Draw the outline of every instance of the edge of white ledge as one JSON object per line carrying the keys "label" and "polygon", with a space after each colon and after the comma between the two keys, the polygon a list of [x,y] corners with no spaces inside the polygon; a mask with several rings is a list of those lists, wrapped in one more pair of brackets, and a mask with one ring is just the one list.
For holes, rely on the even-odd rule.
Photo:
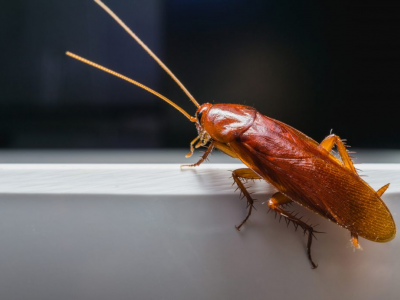
{"label": "edge of white ledge", "polygon": [[[195,168],[182,168],[177,164],[0,164],[0,194],[54,194],[97,195],[101,194],[112,195],[156,195],[160,196],[183,195],[232,195],[235,189],[232,185],[231,171],[240,168],[244,168],[244,164],[205,164]],[[369,183],[374,189],[378,189],[390,181],[391,185],[385,194],[391,194],[400,193],[400,164],[363,164],[356,167],[362,170],[359,174],[364,175],[363,179]],[[260,180],[250,184],[251,190],[257,194],[271,194],[275,190],[267,183]]]}

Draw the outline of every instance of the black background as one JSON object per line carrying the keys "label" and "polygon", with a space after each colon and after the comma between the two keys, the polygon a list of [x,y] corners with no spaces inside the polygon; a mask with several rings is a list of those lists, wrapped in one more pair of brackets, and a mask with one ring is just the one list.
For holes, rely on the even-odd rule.
{"label": "black background", "polygon": [[[115,0],[105,2],[154,51],[185,85],[200,103],[234,103],[251,105],[264,114],[289,124],[318,141],[322,140],[331,129],[355,147],[383,148],[400,148],[399,118],[400,80],[400,16],[397,4],[369,3],[358,5],[332,1],[265,1]],[[142,49],[92,0],[44,1],[2,1],[0,13],[0,36],[2,43],[2,52],[0,102],[0,148],[163,148],[186,147],[196,135],[195,127],[178,112],[153,96],[125,82],[73,60],[64,54],[67,49],[148,85],[173,100],[193,115],[195,108],[176,85]]]}

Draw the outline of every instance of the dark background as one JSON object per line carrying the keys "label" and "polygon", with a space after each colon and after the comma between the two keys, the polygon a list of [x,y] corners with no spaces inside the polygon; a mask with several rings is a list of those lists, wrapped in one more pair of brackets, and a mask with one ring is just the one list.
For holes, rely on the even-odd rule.
{"label": "dark background", "polygon": [[[322,140],[332,129],[352,146],[374,148],[400,148],[399,118],[400,82],[400,23],[399,4],[368,4],[358,5],[329,1],[287,1],[201,0],[114,0],[105,2],[166,64],[185,85],[199,102],[236,103],[251,105],[264,114],[290,124],[318,141]],[[66,50],[79,54],[147,85],[176,102],[193,115],[195,108],[176,85],[146,53],[103,11],[92,0],[46,1],[13,0],[0,3],[0,34],[2,49],[0,104],[0,147],[4,149],[31,148],[160,148],[186,147],[196,135],[195,127],[179,113],[157,98],[134,86],[65,56]]]}

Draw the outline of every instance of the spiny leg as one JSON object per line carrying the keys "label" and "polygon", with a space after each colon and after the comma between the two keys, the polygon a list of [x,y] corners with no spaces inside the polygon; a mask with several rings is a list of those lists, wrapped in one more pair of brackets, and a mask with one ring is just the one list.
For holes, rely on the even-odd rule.
{"label": "spiny leg", "polygon": [[[345,167],[354,173],[357,174],[357,173],[350,156],[347,150],[346,151],[346,146],[344,142],[340,138],[340,137],[334,134],[331,134],[324,139],[321,143],[320,146],[329,152],[331,151],[335,144],[336,144],[339,154],[343,163]],[[363,249],[359,244],[358,239],[358,234],[351,231],[351,239],[353,246],[357,249]],[[385,192],[389,185],[388,183],[376,192],[380,196]]]}
{"label": "spiny leg", "polygon": [[[335,144],[336,144],[337,147],[342,160],[345,167],[357,174],[357,173],[350,156],[345,146],[346,146],[344,142],[336,135],[332,134],[327,137],[321,142],[320,146],[329,152],[330,152]],[[390,184],[391,183],[388,183],[380,188],[380,189],[376,191],[376,192],[380,198],[383,194],[388,188]]]}
{"label": "spiny leg", "polygon": [[312,239],[317,231],[314,230],[314,228],[292,214],[284,210],[281,206],[284,204],[291,202],[291,200],[284,195],[279,192],[272,196],[268,203],[269,208],[274,211],[282,217],[283,217],[289,222],[293,222],[297,230],[299,225],[304,231],[304,233],[308,232],[307,253],[309,259],[312,265],[313,269],[317,268],[317,265],[313,261],[311,255],[311,251]]}
{"label": "spiny leg", "polygon": [[181,165],[181,169],[183,167],[194,167],[198,166],[205,161],[214,148],[214,143],[215,142],[211,141],[207,149],[203,155],[202,156],[197,163],[189,165]]}
{"label": "spiny leg", "polygon": [[354,166],[350,156],[346,149],[346,145],[345,144],[340,138],[340,137],[334,134],[332,134],[328,136],[321,142],[320,146],[329,152],[331,151],[335,144],[336,144],[339,154],[345,167],[357,174],[356,170]]}
{"label": "spiny leg", "polygon": [[251,214],[253,207],[254,200],[252,198],[250,194],[247,190],[240,178],[249,179],[261,179],[261,177],[255,173],[250,169],[246,168],[242,168],[244,169],[238,169],[233,171],[232,174],[233,179],[236,184],[246,198],[248,203],[249,209],[248,213],[245,219],[237,226],[235,226],[238,231],[240,231],[240,229],[246,222],[249,218]]}

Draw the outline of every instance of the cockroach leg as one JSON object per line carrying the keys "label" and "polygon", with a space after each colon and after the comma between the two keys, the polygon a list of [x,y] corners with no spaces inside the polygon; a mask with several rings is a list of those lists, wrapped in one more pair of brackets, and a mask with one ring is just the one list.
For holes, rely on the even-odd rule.
{"label": "cockroach leg", "polygon": [[240,231],[240,229],[246,222],[249,218],[251,214],[253,207],[254,201],[244,185],[240,178],[249,179],[262,179],[260,176],[255,173],[250,169],[246,168],[242,168],[244,169],[238,169],[233,171],[232,174],[234,181],[238,186],[238,187],[246,198],[248,203],[249,209],[248,213],[245,219],[237,226],[235,226],[238,231]]}
{"label": "cockroach leg", "polygon": [[362,250],[362,248],[359,244],[358,239],[358,234],[353,232],[351,232],[351,240],[353,245],[355,249],[359,249]]}
{"label": "cockroach leg", "polygon": [[197,149],[202,146],[204,145],[204,141],[201,139],[200,139],[195,146],[196,150]]}
{"label": "cockroach leg", "polygon": [[214,140],[215,146],[215,148],[219,149],[219,150],[228,155],[234,158],[238,158],[238,157],[234,151],[227,145],[226,144],[215,141]]}
{"label": "cockroach leg", "polygon": [[192,156],[195,150],[194,146],[193,146],[195,143],[200,137],[200,135],[198,136],[194,139],[191,141],[190,146],[190,151],[185,157],[187,158]]}
{"label": "cockroach leg", "polygon": [[313,261],[311,255],[311,250],[312,240],[314,236],[314,233],[319,233],[314,230],[313,226],[306,223],[292,214],[284,210],[281,206],[284,204],[291,202],[291,200],[284,195],[279,192],[272,196],[268,203],[269,208],[277,213],[281,216],[285,218],[289,222],[293,222],[296,228],[300,227],[305,231],[303,232],[308,232],[307,253],[308,257],[313,269],[317,268],[317,265]]}
{"label": "cockroach leg", "polygon": [[198,166],[206,160],[208,156],[212,151],[214,148],[214,143],[215,142],[211,141],[206,151],[202,156],[197,163],[189,165],[181,165],[181,169],[183,167],[194,167]]}
{"label": "cockroach leg", "polygon": [[331,151],[335,144],[336,144],[339,153],[342,161],[345,167],[357,174],[356,170],[354,166],[350,156],[347,151],[345,143],[340,139],[340,137],[334,134],[332,134],[328,136],[321,142],[320,146],[329,152]]}

